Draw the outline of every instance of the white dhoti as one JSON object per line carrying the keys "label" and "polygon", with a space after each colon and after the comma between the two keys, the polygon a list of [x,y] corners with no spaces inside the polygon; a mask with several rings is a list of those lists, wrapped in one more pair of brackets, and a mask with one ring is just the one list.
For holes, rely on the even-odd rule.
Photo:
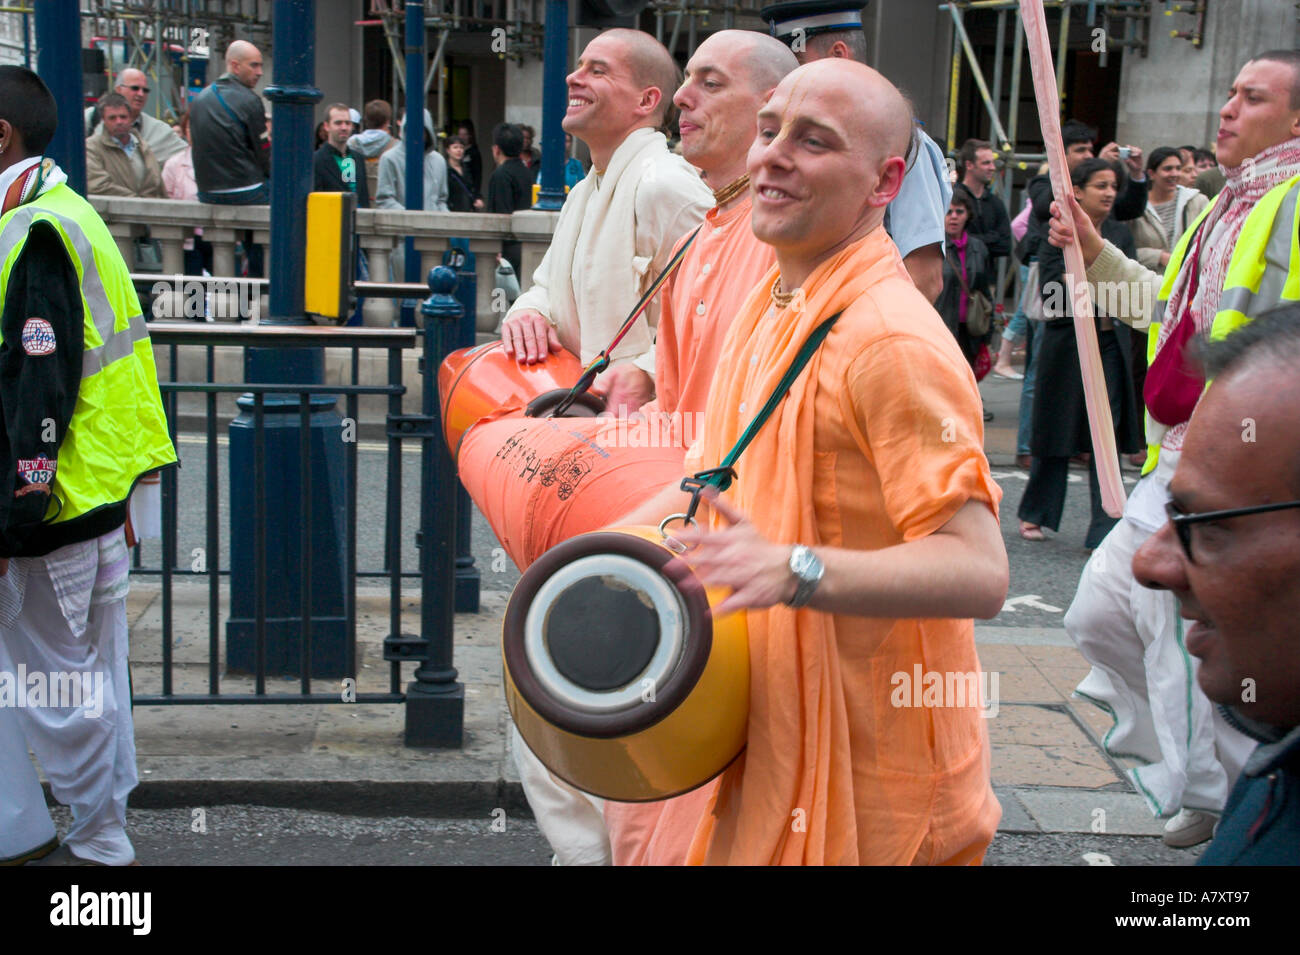
{"label": "white dhoti", "polygon": [[612,865],[612,856],[608,832],[603,815],[603,800],[579,790],[554,775],[535,755],[512,724],[512,747],[515,761],[525,793],[539,827],[555,852],[555,862],[560,865]]}
{"label": "white dhoti", "polygon": [[1140,764],[1127,773],[1156,816],[1171,816],[1183,808],[1221,813],[1229,791],[1256,742],[1227,725],[1199,686],[1195,676],[1200,663],[1186,651],[1176,598],[1171,592],[1146,589],[1135,580],[1131,562],[1140,545],[1165,522],[1164,506],[1178,454],[1162,450],[1159,467],[1139,483],[1118,522],[1085,564],[1075,597],[1064,619],[1067,633],[1093,668],[1076,689],[1076,694],[1106,711],[1115,722],[1102,744],[1112,757],[1136,759]]}
{"label": "white dhoti", "polygon": [[[126,865],[134,860],[134,850],[124,828],[127,797],[138,781],[130,703],[127,624],[124,585],[108,599],[92,600],[90,588],[61,603],[43,558],[17,558],[10,563],[25,572],[21,608],[10,623],[0,622],[0,670],[24,705],[6,695],[0,714],[0,859],[18,857],[49,841],[55,832],[29,752],[29,747],[43,769],[56,800],[71,807],[74,822],[63,840],[78,857],[110,865]],[[70,699],[72,680],[81,682],[81,706],[52,706]],[[64,610],[78,602],[85,613],[69,619]],[[44,683],[43,699],[35,694],[35,682]]]}

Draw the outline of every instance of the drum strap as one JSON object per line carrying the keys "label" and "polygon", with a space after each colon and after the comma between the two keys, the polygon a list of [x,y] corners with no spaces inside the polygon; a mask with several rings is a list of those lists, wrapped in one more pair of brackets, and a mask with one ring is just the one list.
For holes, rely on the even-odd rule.
{"label": "drum strap", "polygon": [[702,225],[694,230],[647,289],[612,340],[584,370],[578,381],[555,407],[550,417],[562,417],[572,404],[591,387],[596,377],[608,368],[610,363],[610,353],[615,349],[666,282],[676,270],[701,229]]}
{"label": "drum strap", "polygon": [[736,477],[735,463],[779,405],[808,362],[827,336],[842,313],[837,311],[814,329],[771,394],[718,467],[704,470],[682,480],[680,488],[692,495],[690,504],[684,516],[686,523],[691,523],[698,508],[702,492],[706,486],[712,486],[725,493]]}

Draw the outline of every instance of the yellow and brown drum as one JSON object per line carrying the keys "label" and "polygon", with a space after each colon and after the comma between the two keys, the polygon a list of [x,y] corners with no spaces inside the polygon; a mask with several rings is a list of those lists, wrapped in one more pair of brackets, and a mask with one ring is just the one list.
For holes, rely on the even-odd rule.
{"label": "yellow and brown drum", "polygon": [[514,590],[503,625],[507,704],[524,741],[552,772],[584,791],[609,800],[636,802],[663,799],[695,789],[721,773],[744,748],[749,704],[749,659],[744,612],[715,618],[712,611],[726,592],[704,587],[683,559],[666,548],[657,529],[633,527],[584,534],[553,548],[533,563]]}

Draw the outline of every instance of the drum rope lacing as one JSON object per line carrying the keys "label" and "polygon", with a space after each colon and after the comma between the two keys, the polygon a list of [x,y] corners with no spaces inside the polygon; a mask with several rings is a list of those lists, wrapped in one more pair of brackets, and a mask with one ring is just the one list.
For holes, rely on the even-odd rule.
{"label": "drum rope lacing", "polygon": [[581,395],[588,391],[597,376],[610,366],[610,354],[618,345],[658,292],[681,263],[686,253],[701,230],[702,225],[694,230],[647,289],[610,343],[587,366],[578,380],[564,397],[555,406],[549,417],[561,417]]}
{"label": "drum rope lacing", "polygon": [[667,525],[674,520],[681,520],[684,525],[696,525],[695,516],[705,487],[714,486],[720,493],[728,490],[736,477],[735,463],[776,409],[813,355],[823,342],[842,313],[838,312],[820,323],[807,338],[792,362],[760,410],[754,417],[719,466],[697,472],[681,481],[680,489],[692,495],[686,512],[671,514],[663,519],[658,526],[662,537],[668,540]]}

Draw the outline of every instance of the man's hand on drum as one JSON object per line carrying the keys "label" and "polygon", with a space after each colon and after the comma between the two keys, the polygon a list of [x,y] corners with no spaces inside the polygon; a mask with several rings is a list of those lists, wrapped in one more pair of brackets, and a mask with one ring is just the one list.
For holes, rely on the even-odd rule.
{"label": "man's hand on drum", "polygon": [[561,351],[562,347],[556,330],[539,311],[531,309],[522,309],[509,315],[502,323],[501,334],[505,353],[523,364],[532,364],[544,361],[548,354]]}
{"label": "man's hand on drum", "polygon": [[611,366],[601,377],[605,386],[605,395],[607,410],[616,417],[627,418],[655,396],[654,379],[640,368],[627,362]]}
{"label": "man's hand on drum", "polygon": [[711,489],[705,491],[705,499],[730,526],[717,530],[689,526],[673,532],[671,536],[687,548],[685,558],[701,581],[709,586],[728,587],[733,591],[713,612],[717,616],[743,609],[761,609],[783,603],[794,597],[797,582],[789,566],[791,547],[771,542],[762,536],[744,514]]}

